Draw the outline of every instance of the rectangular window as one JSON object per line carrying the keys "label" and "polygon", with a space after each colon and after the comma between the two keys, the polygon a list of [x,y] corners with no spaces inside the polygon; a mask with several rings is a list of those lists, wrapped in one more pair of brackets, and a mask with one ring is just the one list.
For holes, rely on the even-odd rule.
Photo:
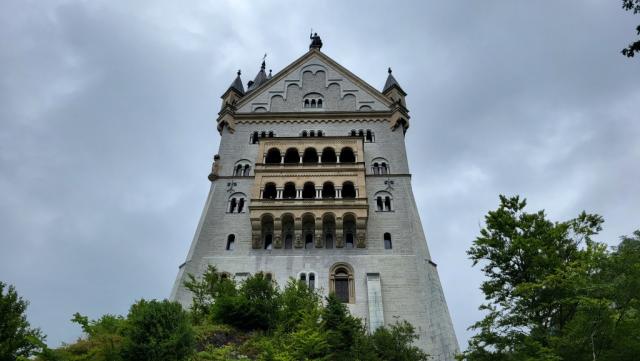
{"label": "rectangular window", "polygon": [[349,282],[347,278],[343,279],[337,278],[339,279],[335,279],[335,292],[336,296],[340,301],[344,303],[348,303],[349,301]]}

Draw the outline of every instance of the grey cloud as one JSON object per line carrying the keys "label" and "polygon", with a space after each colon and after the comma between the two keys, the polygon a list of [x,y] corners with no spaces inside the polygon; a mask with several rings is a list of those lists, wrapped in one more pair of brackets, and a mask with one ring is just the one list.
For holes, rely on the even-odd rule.
{"label": "grey cloud", "polygon": [[553,219],[568,219],[584,209],[604,215],[607,220],[601,240],[614,244],[619,236],[638,228],[640,132],[635,109],[640,101],[638,61],[624,58],[618,52],[628,42],[638,20],[622,11],[618,3],[588,2],[398,2],[244,3],[174,2],[37,2],[8,1],[0,5],[0,107],[0,279],[14,284],[31,303],[29,318],[49,335],[50,344],[73,340],[81,332],[67,320],[77,311],[95,317],[105,313],[124,313],[135,298],[166,298],[194,231],[209,187],[206,175],[219,140],[214,123],[221,95],[241,67],[245,83],[257,73],[262,55],[267,52],[267,66],[277,72],[306,51],[310,26],[320,33],[325,43],[324,52],[379,89],[383,85],[388,65],[407,93],[412,117],[407,139],[416,196],[432,254],[438,266],[458,336],[463,347],[471,333],[464,329],[479,317],[481,273],[472,267],[464,254],[480,229],[485,212],[496,207],[499,193],[528,196],[531,210],[545,208]]}

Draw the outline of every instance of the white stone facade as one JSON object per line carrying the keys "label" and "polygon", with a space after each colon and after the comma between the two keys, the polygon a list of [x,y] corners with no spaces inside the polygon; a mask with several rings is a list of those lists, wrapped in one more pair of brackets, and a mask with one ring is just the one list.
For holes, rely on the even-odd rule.
{"label": "white stone facade", "polygon": [[[458,346],[440,283],[436,265],[431,259],[413,194],[403,135],[408,127],[408,117],[398,101],[377,91],[317,50],[313,49],[252,92],[242,95],[237,103],[224,105],[219,120],[221,134],[217,178],[213,181],[201,218],[185,262],[180,269],[170,297],[188,307],[192,296],[182,285],[188,273],[200,275],[210,263],[220,270],[240,277],[262,271],[271,273],[281,287],[292,277],[297,279],[301,272],[315,274],[315,285],[326,293],[329,288],[330,269],[337,263],[346,263],[353,268],[354,302],[347,304],[353,314],[361,318],[373,329],[375,325],[393,323],[398,318],[410,321],[418,330],[420,338],[417,344],[438,361],[453,361]],[[255,164],[263,162],[263,154],[258,154],[259,144],[252,142],[254,132],[273,132],[273,137],[301,137],[302,131],[321,130],[324,137],[349,137],[354,130],[372,131],[372,141],[364,141],[364,153],[358,161],[363,161],[366,174],[366,195],[358,195],[367,199],[366,248],[285,248],[256,249],[252,243],[251,203],[255,188],[254,179]],[[229,196],[239,193],[246,195],[246,205],[241,213],[228,213]],[[380,193],[391,196],[391,209],[379,211],[375,196]],[[311,96],[324,101],[321,109],[304,109],[304,99]],[[385,159],[389,174],[374,174],[373,159]],[[239,160],[243,165],[250,164],[251,170],[238,176],[234,171]],[[232,233],[235,238],[234,250],[226,250],[227,239]],[[391,234],[391,249],[385,249],[384,233]]]}

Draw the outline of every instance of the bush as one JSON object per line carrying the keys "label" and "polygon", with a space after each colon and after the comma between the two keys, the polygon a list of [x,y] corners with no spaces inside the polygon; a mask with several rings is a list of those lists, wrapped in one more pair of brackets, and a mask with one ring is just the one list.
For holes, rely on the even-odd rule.
{"label": "bush", "polygon": [[125,338],[122,352],[123,358],[129,361],[178,361],[187,359],[194,351],[195,345],[194,333],[187,314],[182,308],[180,304],[167,301],[148,301],[142,300],[132,306],[128,314],[126,326],[123,333]]}

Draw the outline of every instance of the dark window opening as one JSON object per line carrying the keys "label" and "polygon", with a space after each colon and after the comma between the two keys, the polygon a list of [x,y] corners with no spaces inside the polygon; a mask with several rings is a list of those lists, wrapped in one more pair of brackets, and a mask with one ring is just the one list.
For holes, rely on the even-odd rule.
{"label": "dark window opening", "polygon": [[356,137],[356,131],[354,130],[352,130],[350,134],[352,137]]}
{"label": "dark window opening", "polygon": [[349,303],[349,282],[348,277],[345,273],[344,275],[340,274],[340,275],[336,274],[336,277],[334,282],[335,288],[335,294],[339,301],[343,303]]}
{"label": "dark window opening", "polygon": [[309,276],[308,285],[309,289],[313,290],[315,287],[315,277],[314,273],[310,273]]}
{"label": "dark window opening", "polygon": [[292,249],[293,243],[292,239],[292,235],[290,234],[286,234],[285,239],[285,249]]}
{"label": "dark window opening", "polygon": [[303,131],[302,133],[302,137],[304,138],[307,137],[307,131]]}
{"label": "dark window opening", "polygon": [[230,234],[228,237],[227,241],[226,250],[231,251],[233,251],[234,250],[235,236],[236,235]]}
{"label": "dark window opening", "polygon": [[387,249],[392,249],[392,244],[391,237],[390,233],[384,233],[384,248]]}
{"label": "dark window opening", "polygon": [[352,149],[348,147],[346,147],[341,150],[340,157],[340,162],[343,163],[351,163],[355,162],[355,155]]}
{"label": "dark window opening", "polygon": [[236,198],[232,198],[230,202],[229,211],[229,213],[233,213],[234,212],[236,208],[237,202]]}
{"label": "dark window opening", "polygon": [[309,99],[305,99],[304,104],[304,108],[309,108],[310,104]]}
{"label": "dark window opening", "polygon": [[347,233],[345,239],[346,237],[345,243],[345,247],[350,249],[354,248],[354,238],[353,233]]}
{"label": "dark window opening", "polygon": [[263,199],[276,199],[277,195],[276,185],[273,183],[267,183],[263,191]]}
{"label": "dark window opening", "polygon": [[299,163],[300,160],[298,150],[295,148],[288,148],[285,153],[285,157],[284,162],[286,164],[295,164]]}
{"label": "dark window opening", "polygon": [[315,148],[308,148],[304,150],[303,159],[303,163],[317,163],[318,161],[318,156],[317,152]]}
{"label": "dark window opening", "polygon": [[315,131],[311,130],[309,133],[310,138],[311,137],[315,137]]}
{"label": "dark window opening", "polygon": [[301,273],[300,276],[300,281],[306,282],[306,275],[305,273]]}
{"label": "dark window opening", "polygon": [[270,148],[272,149],[269,149],[266,156],[265,161],[266,164],[279,164],[281,161],[281,154],[279,149],[275,148]]}
{"label": "dark window opening", "polygon": [[376,206],[378,211],[383,211],[383,203],[381,195],[376,198]]}
{"label": "dark window opening", "polygon": [[322,194],[322,198],[335,198],[335,188],[332,182],[325,182],[323,185]]}
{"label": "dark window opening", "polygon": [[264,131],[262,132],[261,133],[261,138],[266,138],[266,132]]}
{"label": "dark window opening", "polygon": [[274,136],[274,132],[272,131],[270,131],[268,135],[269,135],[270,138],[273,138]]}
{"label": "dark window opening", "polygon": [[305,237],[305,249],[312,249],[313,247],[313,234],[308,233]]}
{"label": "dark window opening", "polygon": [[391,200],[389,196],[385,197],[384,205],[385,211],[390,211],[391,209]]}
{"label": "dark window opening", "polygon": [[325,239],[325,248],[330,249],[334,248],[333,247],[333,235],[331,234],[326,234]]}
{"label": "dark window opening", "polygon": [[322,107],[323,102],[322,99],[319,99],[317,103],[317,107],[319,108],[323,108]]}
{"label": "dark window opening", "polygon": [[237,208],[238,208],[237,212],[242,214],[244,206],[245,202],[244,198],[240,198]]}
{"label": "dark window opening", "polygon": [[322,163],[336,163],[337,159],[335,151],[333,148],[328,147],[324,149],[323,150],[321,159]]}
{"label": "dark window opening", "polygon": [[381,162],[381,172],[379,173],[384,174],[388,174],[388,171],[387,164],[383,162],[382,164]]}
{"label": "dark window opening", "polygon": [[310,182],[308,182],[304,184],[304,185],[302,193],[302,198],[307,199],[314,199],[316,196],[316,191],[314,183]]}
{"label": "dark window opening", "polygon": [[322,137],[323,135],[323,133],[320,129],[317,133],[318,138],[319,137]]}
{"label": "dark window opening", "polygon": [[366,133],[366,141],[368,142],[372,142],[373,140],[373,138],[371,130],[367,130]]}
{"label": "dark window opening", "polygon": [[344,182],[342,186],[342,198],[348,198],[346,199],[355,198],[356,196],[356,191],[354,186],[352,182]]}
{"label": "dark window opening", "polygon": [[289,182],[285,184],[283,191],[283,198],[286,199],[295,199],[296,197],[296,191],[295,184],[291,182]]}
{"label": "dark window opening", "polygon": [[264,249],[267,250],[271,250],[272,248],[272,234],[267,234],[265,237],[264,245]]}
{"label": "dark window opening", "polygon": [[251,139],[251,143],[254,144],[258,143],[259,139],[259,133],[256,131],[255,131],[252,136]]}
{"label": "dark window opening", "polygon": [[359,130],[358,135],[360,137],[364,137],[364,133],[363,130]]}

